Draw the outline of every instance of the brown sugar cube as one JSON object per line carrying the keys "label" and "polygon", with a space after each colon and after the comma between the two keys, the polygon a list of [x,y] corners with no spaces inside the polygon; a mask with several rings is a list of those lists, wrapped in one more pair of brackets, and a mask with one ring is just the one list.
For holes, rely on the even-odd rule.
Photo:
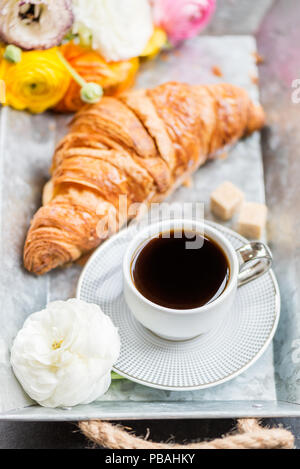
{"label": "brown sugar cube", "polygon": [[266,224],[267,216],[267,208],[265,204],[251,202],[243,203],[239,216],[238,223],[238,232],[242,235],[248,238],[255,239],[261,238],[263,232]]}
{"label": "brown sugar cube", "polygon": [[242,191],[235,186],[229,181],[226,181],[219,186],[211,194],[210,200],[211,204],[211,211],[216,215],[223,220],[227,220],[231,219],[234,214],[243,201],[244,195]]}

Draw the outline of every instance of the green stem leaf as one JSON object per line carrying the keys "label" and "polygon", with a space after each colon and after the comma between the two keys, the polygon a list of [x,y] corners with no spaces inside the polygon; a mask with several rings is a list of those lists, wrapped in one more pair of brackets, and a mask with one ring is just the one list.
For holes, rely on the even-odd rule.
{"label": "green stem leaf", "polygon": [[79,85],[82,87],[87,83],[74,69],[66,59],[60,51],[57,51],[58,56],[61,61],[69,72],[73,78],[77,83]]}

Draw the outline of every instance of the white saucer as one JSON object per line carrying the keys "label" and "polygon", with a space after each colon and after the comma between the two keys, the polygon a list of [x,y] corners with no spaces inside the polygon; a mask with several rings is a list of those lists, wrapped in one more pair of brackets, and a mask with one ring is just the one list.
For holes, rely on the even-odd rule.
{"label": "white saucer", "polygon": [[[121,340],[121,351],[119,359],[113,370],[127,378],[141,384],[160,389],[180,391],[202,389],[220,384],[235,377],[244,371],[262,355],[273,338],[278,323],[280,311],[280,298],[278,286],[274,273],[270,271],[252,282],[239,288],[234,306],[222,324],[210,333],[183,342],[173,342],[156,336],[135,320],[125,303],[122,292],[122,259],[128,243],[132,238],[136,226],[131,226],[115,235],[96,250],[84,268],[77,287],[77,298],[98,304],[119,329]],[[211,222],[205,222],[223,233],[236,249],[248,241],[233,231]]]}

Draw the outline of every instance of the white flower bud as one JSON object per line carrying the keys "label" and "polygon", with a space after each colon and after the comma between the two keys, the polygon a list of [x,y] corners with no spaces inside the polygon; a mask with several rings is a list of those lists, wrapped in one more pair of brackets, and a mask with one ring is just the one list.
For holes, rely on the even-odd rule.
{"label": "white flower bud", "polygon": [[80,96],[82,101],[92,104],[98,102],[102,96],[103,95],[103,91],[101,86],[95,83],[91,82],[87,83],[85,83],[82,87],[80,91]]}
{"label": "white flower bud", "polygon": [[78,299],[71,299],[67,301],[56,301],[51,303],[43,310],[30,315],[17,335],[13,344],[11,352],[11,362],[15,375],[29,396],[43,406],[49,407],[70,406],[89,403],[95,400],[105,393],[109,387],[111,380],[110,374],[112,366],[117,360],[120,349],[120,341],[117,329],[109,317],[105,315],[97,305],[85,302]]}

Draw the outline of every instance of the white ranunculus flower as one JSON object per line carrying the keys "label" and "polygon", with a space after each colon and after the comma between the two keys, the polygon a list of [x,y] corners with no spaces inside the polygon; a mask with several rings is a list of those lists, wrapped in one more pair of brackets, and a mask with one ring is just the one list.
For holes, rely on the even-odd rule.
{"label": "white ranunculus flower", "polygon": [[106,60],[113,61],[125,60],[140,55],[143,51],[152,34],[153,30],[152,11],[148,0],[73,0],[73,6],[75,19],[72,32],[77,33],[83,28],[88,28],[92,34],[92,45],[94,49],[99,51]]}
{"label": "white ranunculus flower", "polygon": [[76,299],[71,299],[67,301],[56,301],[49,304],[46,309],[30,315],[25,322],[23,327],[18,333],[13,344],[11,352],[11,363],[15,374],[21,384],[30,397],[41,405],[47,407],[71,406],[90,403],[105,393],[109,387],[111,379],[110,374],[112,366],[118,358],[120,349],[120,341],[118,331],[109,317],[102,312],[99,306]]}

